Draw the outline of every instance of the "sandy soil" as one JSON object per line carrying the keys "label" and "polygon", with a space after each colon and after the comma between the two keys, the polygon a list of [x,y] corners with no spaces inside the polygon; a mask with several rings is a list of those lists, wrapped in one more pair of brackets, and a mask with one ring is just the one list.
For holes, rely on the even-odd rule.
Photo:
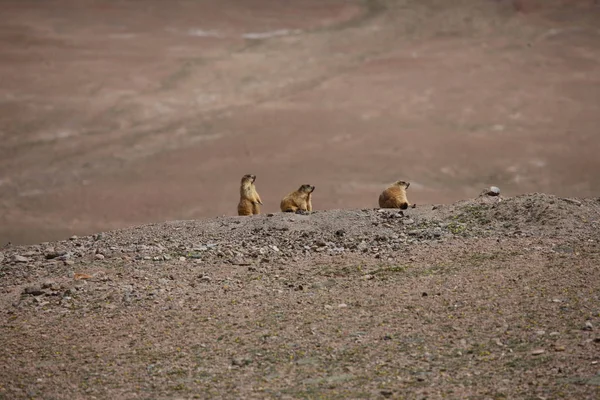
{"label": "sandy soil", "polygon": [[314,212],[310,215],[276,214],[251,217],[222,217],[199,221],[174,221],[32,246],[4,248],[0,253],[0,399],[90,399],[292,398],[523,399],[597,399],[600,394],[600,199],[570,199],[538,194],[502,199],[486,196],[449,205],[423,206],[405,211],[365,209]]}
{"label": "sandy soil", "polygon": [[316,184],[315,205],[317,209],[373,207],[382,187],[395,179],[409,180],[416,203],[446,203],[477,194],[482,186],[496,184],[508,195],[530,192],[589,197],[600,193],[598,120],[600,113],[600,7],[594,1],[478,0],[445,1],[433,0],[306,0],[298,3],[269,0],[170,1],[168,8],[164,2],[54,0],[42,2],[27,0],[3,4],[0,23],[0,242],[33,243],[148,222],[235,214],[239,179],[245,173],[256,173],[266,212],[276,211],[280,198],[301,183]]}

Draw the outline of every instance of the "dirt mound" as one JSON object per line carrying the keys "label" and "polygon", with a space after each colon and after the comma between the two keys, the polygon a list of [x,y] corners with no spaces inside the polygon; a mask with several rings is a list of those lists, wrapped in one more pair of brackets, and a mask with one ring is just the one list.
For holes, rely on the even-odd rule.
{"label": "dirt mound", "polygon": [[600,199],[565,199],[541,193],[504,199],[484,196],[450,205],[424,206],[402,211],[373,209],[320,211],[309,215],[283,214],[221,218],[147,225],[52,243],[2,249],[0,255],[0,397],[12,398],[266,398],[383,398],[388,397],[593,398],[598,395],[600,303],[599,241]]}

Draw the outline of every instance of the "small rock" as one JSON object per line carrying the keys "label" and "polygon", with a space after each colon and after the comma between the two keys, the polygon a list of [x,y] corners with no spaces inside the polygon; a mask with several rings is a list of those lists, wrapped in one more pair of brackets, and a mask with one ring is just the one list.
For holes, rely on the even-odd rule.
{"label": "small rock", "polygon": [[245,260],[241,257],[237,256],[239,257],[234,257],[234,258],[230,260],[230,262],[232,265],[243,266],[247,266],[251,265],[251,262]]}
{"label": "small rock", "polygon": [[344,308],[348,307],[347,304],[343,303],[342,303],[338,305],[338,308]]}
{"label": "small rock", "polygon": [[584,326],[583,329],[584,330],[590,331],[593,330],[593,326],[592,322],[588,320],[589,321],[586,321]]}
{"label": "small rock", "polygon": [[545,353],[545,350],[543,349],[536,349],[531,352],[532,355],[540,355]]}
{"label": "small rock", "polygon": [[179,261],[185,261],[186,259],[186,257],[180,256],[179,259]]}
{"label": "small rock", "polygon": [[76,263],[72,260],[65,260],[64,263],[66,265],[73,265]]}
{"label": "small rock", "polygon": [[41,288],[41,287],[36,285],[34,286],[26,287],[23,291],[22,293],[26,295],[30,295],[37,296],[45,293]]}
{"label": "small rock", "polygon": [[76,235],[74,235],[70,237],[69,240],[77,240],[79,237]]}
{"label": "small rock", "polygon": [[98,253],[99,254],[95,254],[95,259],[100,260],[104,260],[105,258],[106,257],[102,254]]}
{"label": "small rock", "polygon": [[13,258],[14,261],[17,262],[22,263],[26,263],[30,261],[28,258],[20,255],[15,255]]}
{"label": "small rock", "polygon": [[241,366],[239,367],[245,366],[251,363],[251,360],[250,360],[246,358],[235,358],[233,359],[232,360],[232,365],[237,366]]}
{"label": "small rock", "polygon": [[83,273],[75,273],[73,276],[74,280],[80,280],[91,279],[92,277],[91,275]]}
{"label": "small rock", "polygon": [[554,350],[557,352],[561,352],[566,350],[565,346],[559,345],[555,345]]}
{"label": "small rock", "polygon": [[333,306],[329,305],[325,305],[324,308],[327,310],[329,310],[333,309]]}
{"label": "small rock", "polygon": [[209,282],[213,279],[208,276],[204,275],[200,277],[200,280],[204,282]]}
{"label": "small rock", "polygon": [[563,201],[579,206],[583,205],[582,204],[580,201],[573,199],[566,198],[562,198]]}
{"label": "small rock", "polygon": [[407,219],[403,220],[403,224],[406,225],[411,225],[415,223],[415,221],[414,220],[409,218],[410,219]]}
{"label": "small rock", "polygon": [[162,256],[164,257],[162,258],[166,261],[172,260],[171,259],[172,257],[170,255],[166,254]]}
{"label": "small rock", "polygon": [[42,289],[50,289],[54,286],[55,282],[48,280],[49,281],[45,281],[42,285]]}
{"label": "small rock", "polygon": [[537,335],[541,335],[539,336],[545,335],[546,332],[543,330],[539,330],[535,332],[536,334]]}
{"label": "small rock", "polygon": [[487,195],[492,196],[499,196],[500,194],[500,190],[499,188],[495,186],[492,186],[488,189],[487,194]]}
{"label": "small rock", "polygon": [[55,251],[55,249],[54,248],[50,248],[45,250],[45,258],[48,259],[52,259],[60,257],[65,255],[68,253],[65,251]]}
{"label": "small rock", "polygon": [[553,331],[555,332],[551,332],[550,331],[549,336],[559,336],[560,334],[559,332]]}
{"label": "small rock", "polygon": [[267,217],[272,217],[275,215],[273,213],[269,213],[268,212]]}

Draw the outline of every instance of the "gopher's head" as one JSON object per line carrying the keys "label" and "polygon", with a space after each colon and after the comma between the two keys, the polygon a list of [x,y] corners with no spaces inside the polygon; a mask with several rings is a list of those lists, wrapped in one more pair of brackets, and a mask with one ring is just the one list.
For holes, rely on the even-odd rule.
{"label": "gopher's head", "polygon": [[400,187],[405,187],[403,188],[408,189],[410,185],[410,182],[401,181],[397,181],[393,184]]}
{"label": "gopher's head", "polygon": [[308,184],[303,184],[299,189],[298,191],[301,192],[310,194],[311,193],[315,190],[315,186],[312,186]]}
{"label": "gopher's head", "polygon": [[244,184],[249,184],[254,183],[255,179],[256,181],[256,176],[251,174],[247,174],[242,177],[241,183]]}

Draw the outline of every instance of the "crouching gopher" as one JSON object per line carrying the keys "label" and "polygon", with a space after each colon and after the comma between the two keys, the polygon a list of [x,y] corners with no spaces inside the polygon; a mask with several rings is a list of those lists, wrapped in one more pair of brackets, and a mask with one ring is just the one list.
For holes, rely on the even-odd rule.
{"label": "crouching gopher", "polygon": [[380,208],[392,208],[407,209],[410,205],[413,209],[416,205],[414,204],[411,206],[407,198],[406,191],[410,185],[410,182],[401,181],[397,181],[392,184],[380,194],[379,199],[379,204]]}
{"label": "crouching gopher", "polygon": [[283,198],[280,204],[280,208],[282,212],[312,212],[312,206],[311,197],[315,187],[308,184],[303,184],[299,189],[289,194]]}

